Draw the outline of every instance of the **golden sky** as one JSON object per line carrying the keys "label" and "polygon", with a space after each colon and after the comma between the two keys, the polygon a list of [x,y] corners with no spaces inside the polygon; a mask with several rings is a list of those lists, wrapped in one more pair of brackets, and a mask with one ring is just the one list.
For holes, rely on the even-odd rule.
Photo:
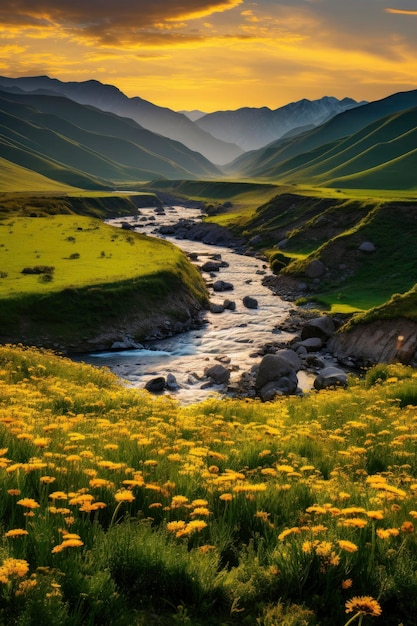
{"label": "golden sky", "polygon": [[417,0],[212,0],[0,0],[0,74],[9,77],[46,75],[65,81],[83,81],[93,79],[116,86],[128,96],[139,96],[156,104],[176,110],[187,109],[213,110],[268,106],[272,109],[303,98],[315,99],[326,95],[341,98],[348,96],[360,100],[375,100],[393,93],[417,88]]}

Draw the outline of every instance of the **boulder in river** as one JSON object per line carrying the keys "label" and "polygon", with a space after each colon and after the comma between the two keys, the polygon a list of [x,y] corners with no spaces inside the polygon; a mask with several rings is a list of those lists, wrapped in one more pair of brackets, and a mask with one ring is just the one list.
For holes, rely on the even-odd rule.
{"label": "boulder in river", "polygon": [[348,382],[347,374],[342,370],[333,366],[329,366],[320,371],[314,381],[314,388],[318,390],[324,389],[330,387],[346,387]]}
{"label": "boulder in river", "polygon": [[145,385],[145,389],[150,392],[153,393],[159,393],[163,391],[165,387],[166,383],[166,381],[165,377],[161,376],[149,380]]}
{"label": "boulder in river", "polygon": [[298,379],[294,368],[287,359],[275,354],[266,354],[263,358],[260,364],[256,375],[255,386],[258,394],[263,401],[271,400],[277,395],[288,395],[296,393],[298,385]]}
{"label": "boulder in river", "polygon": [[315,337],[324,340],[326,340],[335,333],[335,326],[333,321],[331,317],[327,315],[323,315],[323,316],[311,319],[305,323],[302,329],[301,334],[301,339],[303,340]]}
{"label": "boulder in river", "polygon": [[227,368],[220,364],[216,364],[205,371],[206,376],[210,378],[216,384],[225,384],[229,382],[230,376],[230,372]]}
{"label": "boulder in river", "polygon": [[246,308],[253,309],[257,309],[258,307],[258,301],[254,298],[250,296],[244,296],[243,300],[243,304]]}
{"label": "boulder in river", "polygon": [[233,284],[229,282],[221,280],[218,280],[214,282],[213,286],[213,290],[216,292],[220,292],[229,291],[234,289]]}
{"label": "boulder in river", "polygon": [[221,262],[210,260],[212,261],[206,261],[201,267],[201,271],[206,272],[217,272],[219,271],[221,266],[222,266]]}

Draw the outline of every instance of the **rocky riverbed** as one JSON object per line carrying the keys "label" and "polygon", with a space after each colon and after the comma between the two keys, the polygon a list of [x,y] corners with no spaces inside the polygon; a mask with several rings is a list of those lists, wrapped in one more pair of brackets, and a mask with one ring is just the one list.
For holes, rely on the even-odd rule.
{"label": "rocky riverbed", "polygon": [[[312,388],[318,373],[327,366],[335,364],[331,355],[317,352],[324,345],[323,338],[302,346],[301,330],[306,320],[291,302],[283,300],[265,284],[270,273],[264,259],[242,253],[243,245],[224,230],[205,226],[201,223],[202,212],[196,207],[170,206],[163,208],[157,207],[141,208],[138,216],[110,222],[124,228],[133,228],[144,233],[169,238],[186,251],[192,261],[200,268],[211,293],[210,308],[202,317],[200,328],[162,339],[149,340],[139,347],[128,337],[110,352],[101,352],[83,357],[85,361],[97,365],[106,365],[129,384],[136,387],[145,387],[154,392],[174,395],[182,403],[200,401],[210,396],[231,396],[252,397],[256,395],[268,399],[282,393],[299,393]],[[272,386],[270,380],[265,382],[270,385],[263,395],[257,373],[266,354],[289,360],[297,382],[288,387],[286,379]],[[279,379],[289,377],[284,368],[281,372]]]}

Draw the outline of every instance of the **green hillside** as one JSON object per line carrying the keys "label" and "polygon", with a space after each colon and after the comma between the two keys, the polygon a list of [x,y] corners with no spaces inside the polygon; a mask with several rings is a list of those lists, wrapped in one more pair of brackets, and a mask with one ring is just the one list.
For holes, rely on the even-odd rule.
{"label": "green hillside", "polygon": [[74,191],[74,187],[60,183],[31,170],[18,165],[0,157],[0,192],[62,192],[67,192]]}
{"label": "green hillside", "polygon": [[78,351],[80,346],[86,346],[102,333],[107,335],[107,344],[110,337],[121,337],[127,332],[142,339],[159,321],[188,319],[192,310],[197,311],[206,301],[206,288],[199,272],[179,249],[168,242],[104,224],[101,220],[88,217],[61,214],[42,217],[10,217],[0,221],[0,339],[2,343],[9,342],[51,346],[60,345]]}
{"label": "green hillside", "polygon": [[[345,186],[343,182],[346,177],[346,187],[354,187],[357,179],[359,187],[394,189],[411,189],[416,187],[413,164],[413,152],[417,144],[417,107],[406,111],[395,114],[376,122],[355,134],[331,144],[327,144],[311,152],[302,154],[263,171],[266,177],[282,179],[287,182],[298,182],[324,186]],[[403,159],[407,160],[403,167],[395,163]],[[396,177],[401,174],[400,180]]]}
{"label": "green hillside", "polygon": [[179,143],[162,137],[142,128],[133,121],[58,97],[22,95],[2,93],[0,97],[0,155],[10,161],[58,181],[88,188],[149,180],[158,176],[192,178],[219,175],[218,170],[202,156],[186,148]]}
{"label": "green hillside", "polygon": [[[247,153],[227,167],[229,174],[250,177],[259,177],[265,180],[300,182],[324,186],[329,179],[336,178],[334,170],[341,167],[336,177],[355,174],[360,171],[370,169],[405,155],[415,148],[417,91],[411,91],[400,94],[347,111],[336,116],[323,125],[292,138],[288,138],[272,143],[264,149]],[[386,170],[379,184],[386,189],[395,175]],[[407,180],[406,184],[408,188],[413,186],[413,180]]]}

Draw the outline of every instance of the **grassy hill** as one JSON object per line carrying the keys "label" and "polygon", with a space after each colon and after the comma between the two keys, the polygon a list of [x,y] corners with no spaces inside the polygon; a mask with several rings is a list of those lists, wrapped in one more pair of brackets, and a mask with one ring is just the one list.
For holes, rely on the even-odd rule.
{"label": "grassy hill", "polygon": [[199,273],[180,250],[167,242],[109,226],[95,218],[69,215],[49,215],[45,217],[11,217],[0,222],[0,337],[2,342],[22,342],[26,344],[54,346],[73,351],[91,350],[102,342],[106,346],[128,334],[140,341],[153,329],[170,319],[173,324],[186,321],[204,305],[207,299],[205,285]]}
{"label": "grassy hill", "polygon": [[61,626],[92,625],[118,626],[192,624],[196,626],[243,625],[334,626],[354,617],[380,616],[384,625],[412,624],[417,610],[415,507],[417,472],[415,441],[417,435],[415,370],[397,365],[379,366],[368,371],[361,382],[351,377],[348,390],[329,390],[267,403],[211,400],[183,408],[167,397],[156,398],[142,390],[125,388],[109,371],[72,362],[48,352],[5,346],[0,347],[0,521],[2,526],[0,615],[2,623]]}
{"label": "grassy hill", "polygon": [[[417,91],[410,91],[352,109],[336,116],[321,126],[292,138],[283,139],[271,144],[264,149],[245,154],[227,167],[230,174],[248,177],[259,177],[265,180],[300,182],[325,186],[330,181],[336,178],[337,167],[340,167],[339,175],[344,176],[370,169],[397,158],[408,154],[415,146]],[[383,175],[379,177],[379,181],[373,180],[373,185],[362,180],[360,187],[368,183],[368,188],[389,188],[396,175],[386,170],[387,177]],[[413,178],[409,176],[406,182],[406,187],[415,187]]]}
{"label": "grassy hill", "polygon": [[74,187],[60,183],[44,176],[32,170],[25,168],[0,157],[0,193],[5,192],[52,192],[67,192],[74,191]]}
{"label": "grassy hill", "polygon": [[201,155],[186,148],[182,144],[165,138],[142,128],[133,121],[58,97],[12,94],[2,92],[0,96],[0,156],[12,162],[42,174],[57,181],[85,188],[103,188],[132,181],[137,182],[163,176],[174,178],[215,176],[220,172]]}

